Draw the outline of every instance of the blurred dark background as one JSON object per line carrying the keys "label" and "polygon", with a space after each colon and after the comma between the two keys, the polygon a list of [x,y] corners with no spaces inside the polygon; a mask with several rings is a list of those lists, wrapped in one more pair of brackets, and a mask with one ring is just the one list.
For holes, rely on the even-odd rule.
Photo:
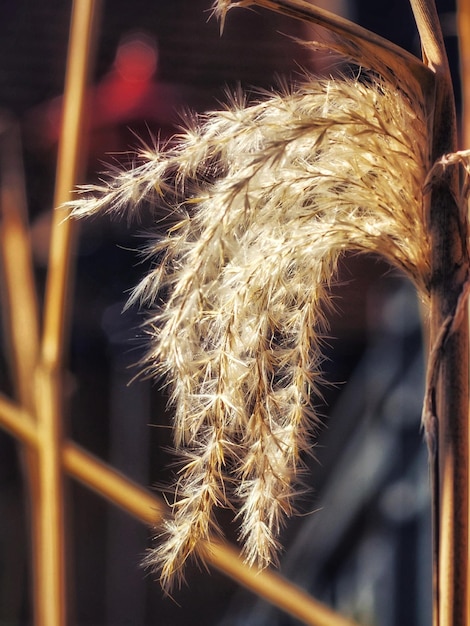
{"label": "blurred dark background", "polygon": [[[334,292],[337,311],[331,317],[331,338],[327,347],[325,401],[314,400],[324,420],[311,464],[311,492],[298,503],[302,514],[288,523],[283,538],[282,573],[321,599],[368,626],[427,626],[430,622],[430,517],[426,453],[419,426],[423,381],[422,345],[418,306],[411,285],[377,258],[345,256]],[[239,84],[253,94],[257,88],[272,89],[281,77],[297,80],[302,68],[329,74],[331,62],[297,45],[291,37],[312,38],[305,25],[264,10],[235,10],[229,14],[222,38],[215,19],[208,20],[211,0],[115,0],[104,2],[93,82],[86,181],[95,181],[108,162],[126,161],[124,152],[158,135],[166,139],[176,132],[185,112],[217,108]],[[145,486],[171,482],[169,415],[159,386],[134,378],[144,342],[140,327],[143,314],[134,308],[122,313],[127,296],[147,268],[138,255],[145,226],[101,218],[81,223],[77,250],[65,421],[68,434],[77,442]],[[81,626],[216,626],[287,626],[297,623],[220,574],[189,568],[187,586],[170,598],[164,597],[157,582],[139,564],[151,540],[151,531],[72,481],[67,483],[68,504],[70,624]],[[55,0],[0,0],[0,116],[13,116],[21,125],[29,214],[40,298],[44,284],[71,3]],[[0,626],[30,626],[31,614],[27,496],[17,447],[10,437],[0,431]],[[419,43],[407,1],[336,0],[325,5],[419,55]],[[458,76],[454,3],[438,1],[453,69]],[[12,391],[4,340],[0,365],[0,380],[4,393]],[[226,527],[228,539],[236,538],[236,529],[227,518]]]}

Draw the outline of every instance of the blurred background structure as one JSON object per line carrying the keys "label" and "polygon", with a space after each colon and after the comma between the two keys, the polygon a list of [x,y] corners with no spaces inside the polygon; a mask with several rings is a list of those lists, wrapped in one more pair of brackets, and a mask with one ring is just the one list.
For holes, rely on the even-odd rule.
{"label": "blurred background structure", "polygon": [[[423,382],[422,345],[418,304],[410,285],[376,258],[346,256],[334,291],[338,310],[332,314],[324,399],[313,399],[325,419],[310,464],[311,491],[298,502],[301,514],[286,525],[281,569],[284,575],[316,597],[366,626],[427,626],[430,622],[431,534],[426,451],[419,427]],[[125,163],[139,142],[166,141],[191,113],[219,107],[240,84],[253,97],[258,89],[273,89],[282,80],[299,80],[303,69],[328,74],[338,70],[338,59],[315,55],[293,40],[313,38],[302,24],[263,10],[230,12],[222,38],[215,19],[208,20],[210,0],[115,0],[104,3],[89,104],[90,137],[86,181],[94,182],[110,163]],[[66,392],[65,428],[69,437],[145,487],[171,483],[170,418],[164,394],[149,380],[134,379],[146,340],[140,329],[143,313],[134,308],[122,311],[129,291],[147,269],[138,252],[151,225],[144,213],[138,223],[101,218],[80,223]],[[139,566],[152,540],[150,530],[70,479],[66,490],[69,623],[78,626],[242,626],[292,626],[299,623],[217,572],[189,568],[186,587],[165,598],[157,582]],[[0,3],[0,151],[24,176],[39,299],[44,290],[71,3],[46,0],[40,3],[23,0]],[[23,460],[12,437],[0,430],[0,625],[32,626],[30,512],[22,469]],[[419,55],[419,45],[408,1],[332,0],[325,5]],[[454,3],[442,0],[438,4],[453,66],[458,71]],[[0,391],[11,395],[13,383],[8,365],[9,339],[3,332],[0,354]],[[1,137],[12,124],[19,125],[22,147],[11,149]],[[228,539],[235,540],[238,531],[228,512],[222,512]]]}

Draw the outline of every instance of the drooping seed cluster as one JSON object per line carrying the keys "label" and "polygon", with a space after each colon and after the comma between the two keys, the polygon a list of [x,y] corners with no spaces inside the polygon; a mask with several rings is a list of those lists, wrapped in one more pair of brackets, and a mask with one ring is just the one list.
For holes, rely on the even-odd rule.
{"label": "drooping seed cluster", "polygon": [[[428,160],[425,117],[422,104],[398,89],[363,73],[352,79],[314,80],[251,105],[235,98],[226,110],[206,114],[180,136],[177,143],[163,150],[144,150],[134,168],[120,173],[73,204],[76,216],[103,210],[120,211],[145,202],[170,205],[172,225],[166,236],[148,246],[157,263],[137,288],[133,298],[145,300],[151,311],[148,322],[150,346],[145,368],[155,376],[167,378],[175,410],[173,439],[183,462],[177,481],[172,517],[164,523],[163,538],[149,557],[167,588],[181,573],[185,561],[210,534],[218,531],[213,512],[215,506],[234,506],[240,521],[240,538],[247,561],[264,566],[276,558],[278,532],[284,518],[292,512],[292,497],[298,486],[303,454],[311,447],[310,433],[316,421],[310,402],[321,378],[321,347],[330,282],[334,279],[339,256],[346,250],[377,253],[404,271],[425,295],[429,274],[429,253],[422,199]],[[165,291],[165,302],[159,302],[162,287]]]}

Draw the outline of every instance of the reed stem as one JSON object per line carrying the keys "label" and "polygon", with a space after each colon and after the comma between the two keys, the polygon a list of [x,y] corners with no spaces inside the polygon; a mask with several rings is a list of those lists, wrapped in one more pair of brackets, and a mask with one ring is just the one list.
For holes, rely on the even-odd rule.
{"label": "reed stem", "polygon": [[[41,346],[41,356],[36,378],[36,406],[40,444],[38,448],[38,476],[40,487],[40,508],[38,512],[39,528],[37,571],[35,577],[36,626],[64,626],[67,620],[65,572],[65,544],[63,479],[61,461],[62,427],[62,372],[71,279],[70,265],[73,243],[71,221],[66,219],[68,211],[57,208],[53,215],[52,234],[45,300],[44,325]],[[70,199],[70,192],[77,183],[82,160],[82,144],[86,96],[85,89],[89,71],[91,51],[96,27],[98,2],[94,0],[77,0],[73,3],[66,76],[62,128],[59,148],[54,205],[58,207]]]}
{"label": "reed stem", "polygon": [[[39,315],[28,221],[26,191],[23,168],[21,143],[19,125],[13,120],[4,115],[0,121],[0,213],[1,217],[0,238],[0,248],[2,257],[5,337],[9,340],[8,353],[13,384],[13,394],[23,408],[30,413],[34,413],[34,377],[39,355]],[[35,449],[28,448],[22,456],[24,462],[23,467],[26,475],[29,507],[31,511],[39,510],[41,497],[37,475],[38,456]],[[38,570],[38,556],[39,534],[38,521],[36,515],[30,515],[30,529],[33,572]],[[27,425],[23,419],[22,424]]]}
{"label": "reed stem", "polygon": [[4,293],[5,301],[3,309],[8,312],[5,322],[8,328],[5,334],[10,343],[9,352],[15,392],[22,405],[31,410],[33,406],[33,392],[31,383],[38,358],[39,344],[39,315],[28,226],[26,191],[23,170],[19,127],[14,121],[3,116],[0,120],[0,214],[1,218],[0,239],[0,248],[2,259]]}
{"label": "reed stem", "polygon": [[[443,326],[451,320],[454,327],[442,347],[437,381],[433,390],[436,425],[435,440],[431,442],[431,464],[434,500],[434,626],[465,626],[467,622],[468,600],[468,360],[468,327],[466,306],[460,307],[460,298],[469,275],[466,220],[466,209],[459,206],[456,199],[460,198],[458,171],[450,167],[433,185],[429,197],[429,215],[432,255],[430,345],[436,345]],[[410,0],[422,42],[423,58],[436,75],[436,83],[432,129],[431,164],[445,154],[457,151],[456,113],[451,77],[438,17],[433,0]],[[459,306],[459,320],[454,321]]]}
{"label": "reed stem", "polygon": [[[460,75],[462,99],[461,141],[464,149],[470,147],[470,0],[458,0],[457,6],[458,29],[460,68]],[[468,621],[470,624],[470,599],[468,602]],[[469,491],[470,485],[467,488],[467,497],[469,497]],[[467,448],[467,452],[470,453],[470,448]],[[470,509],[467,514],[470,515]],[[470,439],[468,444],[470,447]]]}

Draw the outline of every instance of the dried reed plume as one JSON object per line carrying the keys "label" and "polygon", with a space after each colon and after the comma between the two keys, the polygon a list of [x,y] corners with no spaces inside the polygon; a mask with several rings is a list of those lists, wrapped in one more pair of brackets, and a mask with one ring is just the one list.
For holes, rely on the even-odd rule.
{"label": "dried reed plume", "polygon": [[[235,97],[227,110],[207,114],[178,138],[178,142],[162,151],[145,149],[132,170],[119,173],[73,204],[75,216],[135,208],[144,201],[159,206],[166,202],[175,221],[165,237],[148,247],[156,266],[136,289],[133,298],[145,301],[152,311],[147,327],[152,338],[145,369],[154,376],[165,376],[173,391],[175,444],[182,461],[171,518],[164,523],[164,540],[152,552],[147,562],[159,571],[164,588],[183,576],[183,563],[218,528],[212,508],[233,505],[240,520],[240,537],[247,562],[265,566],[275,559],[278,533],[284,517],[292,512],[291,499],[298,485],[303,453],[311,448],[309,433],[317,422],[310,402],[321,378],[321,344],[330,287],[340,257],[344,250],[378,253],[406,273],[425,297],[429,278],[429,250],[423,206],[423,188],[429,164],[426,117],[420,97],[363,71],[353,79],[307,80],[301,86],[250,105]],[[158,293],[165,288],[165,302]]]}

